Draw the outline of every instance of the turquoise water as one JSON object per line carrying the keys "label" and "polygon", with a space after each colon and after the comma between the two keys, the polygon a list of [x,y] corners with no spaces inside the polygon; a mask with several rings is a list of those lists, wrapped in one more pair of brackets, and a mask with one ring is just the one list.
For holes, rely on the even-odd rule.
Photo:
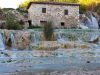
{"label": "turquoise water", "polygon": [[100,68],[100,50],[98,49],[93,50],[89,49],[88,50],[84,49],[83,50],[73,49],[66,50],[62,49],[62,51],[60,48],[59,50],[53,51],[46,51],[51,53],[51,56],[47,57],[49,56],[35,56],[38,54],[35,54],[40,52],[38,51],[4,51],[4,53],[8,53],[9,56],[7,56],[3,55],[6,57],[0,57],[0,71],[1,73],[5,72],[9,72],[24,71],[56,71],[71,70],[95,70]]}
{"label": "turquoise water", "polygon": [[[15,51],[16,50],[4,50],[0,51],[0,73],[7,72],[25,71],[45,71],[62,70],[93,70],[100,69],[100,41],[98,41],[98,43],[91,45],[91,47],[90,48],[82,49],[77,48],[67,49],[60,49],[60,48],[54,51],[46,51],[44,52],[35,50],[31,51],[27,49],[27,51],[23,51],[19,50]],[[89,42],[87,41],[97,38],[95,37],[100,37],[100,30],[84,30],[76,29],[78,30],[70,29],[59,29],[55,30],[55,35],[61,34],[59,35],[61,39],[66,40],[64,39],[65,37],[67,41],[78,41],[78,43],[83,43]],[[40,40],[41,37],[40,36],[42,30],[41,30],[35,29],[37,30],[27,30],[32,34],[36,33],[36,36],[30,36],[36,38],[32,38],[31,41],[34,42],[34,39],[36,43],[43,40]],[[56,37],[56,41],[57,39],[59,40],[58,36],[54,36]],[[86,44],[88,45],[90,43]],[[44,54],[47,53],[46,55]],[[63,34],[63,38],[62,36]],[[14,37],[13,38],[14,40]]]}

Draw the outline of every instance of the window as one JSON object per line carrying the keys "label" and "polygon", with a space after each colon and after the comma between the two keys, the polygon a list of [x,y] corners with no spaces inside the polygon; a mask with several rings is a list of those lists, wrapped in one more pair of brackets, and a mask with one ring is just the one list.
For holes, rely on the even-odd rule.
{"label": "window", "polygon": [[42,8],[42,13],[46,13],[46,8]]}
{"label": "window", "polygon": [[64,10],[64,15],[68,15],[68,10]]}
{"label": "window", "polygon": [[47,21],[40,21],[40,24],[43,25],[47,24]]}
{"label": "window", "polygon": [[64,22],[63,22],[61,22],[61,26],[63,26],[64,28],[65,24]]}

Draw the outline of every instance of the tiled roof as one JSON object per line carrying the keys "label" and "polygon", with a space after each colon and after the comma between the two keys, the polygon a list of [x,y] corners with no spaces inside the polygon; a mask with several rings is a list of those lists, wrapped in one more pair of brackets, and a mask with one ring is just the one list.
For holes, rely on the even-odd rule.
{"label": "tiled roof", "polygon": [[55,5],[66,5],[75,6],[79,6],[79,4],[75,3],[66,3],[62,2],[64,3],[60,2],[30,2],[27,8],[28,9],[31,5],[32,4],[42,4]]}

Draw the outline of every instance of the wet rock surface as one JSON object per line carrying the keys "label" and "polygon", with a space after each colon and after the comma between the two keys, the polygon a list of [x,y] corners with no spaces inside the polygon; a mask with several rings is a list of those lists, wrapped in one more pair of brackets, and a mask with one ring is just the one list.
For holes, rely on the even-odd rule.
{"label": "wet rock surface", "polygon": [[[14,49],[2,50],[0,52],[0,74],[8,73],[8,75],[10,74],[14,75],[22,75],[20,74],[27,75],[47,75],[72,75],[74,74],[79,75],[83,73],[83,75],[89,75],[93,74],[96,75],[95,72],[95,70],[100,70],[100,45],[99,40],[97,44],[89,43],[88,44],[87,40],[91,40],[91,37],[95,36],[93,32],[95,32],[96,31],[90,32],[92,31],[84,31],[80,32],[80,30],[75,31],[77,32],[70,30],[66,31],[62,30],[68,34],[64,37],[67,38],[66,36],[69,34],[71,34],[68,41],[63,39],[63,36],[61,39],[64,41],[49,41],[51,42],[45,41],[32,42],[30,38],[31,33],[27,32],[29,31],[19,31],[18,32],[10,31],[13,32],[13,36],[12,39],[14,40],[10,40],[14,43],[10,43],[13,49],[16,46],[19,49],[15,51]],[[37,47],[51,48],[60,47],[55,50],[50,51],[46,49],[47,50],[42,49],[38,50],[34,48],[30,51],[29,49],[30,40],[32,44],[36,44]],[[7,39],[11,38],[11,33],[9,37],[9,32],[7,33],[5,33],[6,39],[7,42]],[[79,39],[74,39],[72,38],[76,37],[80,39],[81,41],[77,40]],[[16,44],[15,45],[13,48],[13,46],[12,44]],[[0,41],[3,43],[6,41]],[[3,37],[2,33],[0,34],[2,35],[1,38]],[[79,70],[77,71],[72,71],[74,70]],[[35,35],[37,36],[36,38],[40,36]],[[22,48],[24,51],[21,51]],[[94,71],[89,71],[89,70],[93,70]],[[40,71],[41,72],[36,72],[36,71]],[[98,30],[96,33],[99,32]],[[35,40],[37,39],[32,38]],[[80,33],[80,34],[77,33],[81,32]],[[25,50],[23,49],[26,49],[26,51]],[[58,31],[57,33],[59,33]],[[73,36],[72,34],[73,32]],[[15,39],[15,43],[14,41]],[[40,42],[40,46],[39,44]],[[97,74],[99,75],[99,73]],[[36,35],[36,32],[35,33]],[[93,34],[90,34],[91,33]],[[91,35],[88,35],[89,34]],[[74,41],[71,41],[72,40]],[[1,45],[2,47],[2,44]],[[84,71],[86,72],[83,72]],[[74,72],[76,73],[73,73]],[[87,73],[88,72],[90,73]]]}
{"label": "wet rock surface", "polygon": [[61,71],[63,72],[59,71],[47,72],[42,72],[38,73],[34,72],[26,72],[22,71],[22,72],[8,73],[0,74],[1,75],[100,75],[100,70],[90,71],[85,71],[79,70],[81,71],[77,70],[79,71]]}
{"label": "wet rock surface", "polygon": [[90,48],[95,47],[95,44],[83,42],[84,43],[80,43],[77,41],[72,42],[74,41],[66,41],[62,43],[60,43],[56,41],[42,41],[37,44],[32,43],[31,46],[32,46],[32,50],[36,49],[37,50],[48,50],[46,51],[51,50],[56,50],[60,48],[67,49],[72,49],[77,48],[82,49],[86,49]]}
{"label": "wet rock surface", "polygon": [[8,49],[15,48],[19,50],[35,50],[33,49],[42,50],[54,50],[60,48],[70,49],[73,48],[81,48],[79,49],[91,48],[93,47],[93,43],[99,46],[99,34],[100,36],[99,30],[84,30],[86,31],[82,30],[64,30],[62,29],[59,33],[59,29],[55,31],[55,34],[59,34],[60,35],[55,35],[55,39],[57,40],[53,41],[46,41],[40,37],[42,36],[41,32],[43,31],[34,30],[30,31],[32,30],[27,30],[29,31],[25,30],[26,31],[22,30],[24,31],[16,30],[17,31],[11,30],[2,30],[1,33],[1,39],[4,39],[0,41],[2,42],[1,43],[5,45],[5,49]]}
{"label": "wet rock surface", "polygon": [[30,33],[26,31],[17,31],[19,32],[15,32],[15,37],[16,43],[16,47],[21,50],[29,48],[28,45],[29,47],[30,39]]}
{"label": "wet rock surface", "polygon": [[[99,56],[100,52],[99,49],[94,51],[95,50],[86,50],[88,49],[84,50],[85,49],[81,50],[69,49],[68,50],[64,49],[59,49],[55,51],[36,51],[38,50],[30,51],[1,51],[0,54],[0,66],[3,68],[0,68],[0,74],[4,75],[2,74],[4,73],[8,73],[8,75],[9,75],[9,73],[17,75],[20,74],[18,75],[24,74],[29,75],[27,74],[32,75],[30,74],[37,75],[42,75],[42,72],[45,75],[61,75],[65,74],[68,75],[66,74],[72,75],[74,74],[75,75],[73,70],[77,70],[79,71],[75,71],[76,75],[77,75],[77,73],[80,75],[80,71],[81,72],[85,75],[83,71],[85,71],[87,73],[88,71],[91,72],[93,71],[94,74],[95,70],[100,70],[100,63],[99,58],[100,60],[100,54]],[[88,75],[92,75],[90,74],[85,74]],[[51,72],[52,71],[54,72]]]}

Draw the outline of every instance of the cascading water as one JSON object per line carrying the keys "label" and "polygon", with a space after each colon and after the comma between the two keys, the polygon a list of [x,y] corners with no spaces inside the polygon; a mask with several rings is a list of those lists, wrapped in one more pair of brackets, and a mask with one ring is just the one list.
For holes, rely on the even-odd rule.
{"label": "cascading water", "polygon": [[60,43],[66,43],[64,42],[68,40],[64,38],[66,38],[64,33],[58,33],[56,37],[57,37],[57,41]]}
{"label": "cascading water", "polygon": [[[3,67],[3,70],[2,69],[0,69],[0,72],[2,72],[2,71],[6,73],[8,72],[9,73],[13,72],[13,73],[17,71],[22,71],[25,70],[25,71],[36,70],[40,69],[41,70],[41,69],[45,71],[45,70],[48,70],[48,71],[53,69],[54,70],[55,69],[55,70],[58,70],[59,69],[59,70],[65,70],[65,69],[68,69],[68,67],[71,69],[72,68],[72,69],[78,69],[79,68],[80,71],[80,67],[81,69],[85,69],[86,66],[86,69],[90,70],[87,68],[87,65],[84,67],[84,64],[86,64],[87,61],[92,62],[92,63],[90,63],[89,67],[93,69],[95,64],[97,64],[95,68],[97,68],[100,67],[100,65],[98,64],[97,63],[99,62],[99,59],[100,59],[99,57],[100,56],[99,53],[100,52],[100,45],[99,45],[99,48],[96,47],[96,48],[93,48],[95,46],[90,44],[91,45],[91,48],[90,49],[89,48],[80,48],[81,44],[83,44],[82,46],[84,46],[84,44],[83,43],[80,43],[78,42],[78,45],[77,42],[75,42],[76,43],[74,46],[76,46],[76,45],[79,46],[79,48],[78,47],[76,48],[76,47],[69,47],[73,49],[68,49],[67,46],[65,45],[65,48],[63,49],[62,46],[64,46],[64,44],[62,45],[61,44],[59,45],[61,48],[58,49],[57,47],[57,50],[54,50],[54,51],[48,51],[46,50],[46,51],[42,50],[42,47],[40,51],[39,50],[36,51],[33,47],[33,51],[21,51],[19,52],[19,51],[10,51],[8,50],[8,51],[6,51],[3,53],[0,54],[0,63],[1,65],[0,66],[1,66],[1,68]],[[69,30],[69,29],[63,30],[60,29],[60,32],[58,32],[59,30],[55,32],[57,35],[56,35],[57,41],[59,41],[59,43],[62,43],[62,42],[65,43],[66,41],[70,41],[70,40],[68,40],[69,38],[75,38],[74,36],[76,36],[76,38],[79,38],[80,42],[84,38],[87,40],[88,37],[87,36],[90,36],[91,37],[92,35],[95,36],[95,35],[99,35],[100,33],[99,33],[100,31],[99,30],[96,30],[94,31],[94,30],[81,30],[80,29],[78,30],[78,29],[76,29],[74,30],[74,29]],[[40,35],[42,35],[39,32],[35,32],[33,34],[31,34],[31,36],[33,40],[33,42],[39,42],[40,39]],[[10,32],[10,34],[9,35],[10,35],[11,43],[12,44],[12,49],[15,49],[16,48],[16,44],[15,44],[15,37],[14,37],[14,33],[13,32]],[[3,43],[4,41],[3,41],[4,38],[3,38],[3,35],[2,34],[0,34],[0,48],[4,47],[4,44]],[[68,36],[71,36],[67,39]],[[71,43],[72,46],[73,46],[73,43]],[[93,67],[90,67],[93,64]],[[57,45],[52,43],[53,45]],[[91,39],[89,38],[90,40],[92,40],[92,38]],[[68,66],[72,65],[71,67]],[[89,45],[86,43],[86,45]],[[73,67],[73,65],[76,65]],[[93,35],[94,33],[95,35]],[[74,50],[73,48],[75,48]],[[93,48],[92,50],[91,48]],[[49,66],[48,64],[50,64]],[[17,66],[15,67],[15,65]],[[72,41],[73,42],[74,40]],[[83,49],[81,50],[81,49]],[[10,65],[10,64],[12,64]],[[23,65],[23,64],[25,64]],[[27,65],[27,64],[29,64]],[[2,66],[2,65],[4,65]],[[54,66],[54,65],[56,65]],[[19,67],[19,66],[21,66]],[[26,67],[26,69],[25,68]],[[17,35],[17,34],[16,34]],[[6,36],[5,37],[6,37]],[[9,36],[8,36],[9,37]],[[33,36],[33,37],[32,36]],[[31,41],[32,41],[32,40]],[[63,40],[63,41],[62,40]],[[17,41],[16,41],[17,42]],[[84,41],[83,41],[84,42]],[[70,44],[70,43],[69,43]],[[23,45],[22,45],[23,46]],[[47,45],[48,46],[48,45]],[[68,45],[69,46],[69,45]],[[93,46],[93,47],[92,47]],[[2,51],[3,52],[3,51]],[[7,57],[7,58],[6,57]],[[6,58],[6,59],[5,58]],[[25,66],[26,65],[26,66]],[[24,66],[25,66],[25,67]],[[31,66],[31,67],[30,67]],[[66,66],[66,67],[65,67]],[[7,69],[6,69],[7,68]],[[17,68],[17,69],[16,69]],[[58,69],[57,69],[58,68]],[[60,69],[59,68],[60,68]],[[20,69],[20,70],[19,69]],[[1,74],[2,74],[2,73]]]}
{"label": "cascading water", "polygon": [[98,22],[96,18],[96,16],[95,18],[91,12],[87,12],[85,17],[80,24],[80,28],[85,29],[89,29],[87,28],[92,29],[98,29],[99,27]]}
{"label": "cascading water", "polygon": [[92,17],[91,15],[92,19],[93,27],[97,29],[99,28],[98,22],[96,18],[92,15]]}
{"label": "cascading water", "polygon": [[34,40],[33,40],[35,43],[39,41],[36,36],[36,34],[33,35]]}
{"label": "cascading water", "polygon": [[16,50],[16,45],[15,38],[13,32],[10,32],[10,36],[11,42],[11,48],[14,50]]}
{"label": "cascading water", "polygon": [[88,18],[88,22],[87,26],[92,29],[98,29],[99,28],[97,19],[91,14],[91,18]]}
{"label": "cascading water", "polygon": [[[87,12],[86,15],[86,16],[81,23],[80,27],[83,29],[98,29],[99,27],[98,22],[96,18],[96,16],[95,18],[91,12]],[[91,37],[89,41],[93,41],[99,37],[98,33],[96,31],[95,33],[91,33],[90,37]]]}
{"label": "cascading water", "polygon": [[99,36],[99,32],[93,32],[95,33],[91,33],[91,34],[90,37],[91,35],[90,41],[92,41],[98,38]]}
{"label": "cascading water", "polygon": [[2,33],[0,33],[0,50],[4,50],[5,48],[4,39]]}
{"label": "cascading water", "polygon": [[32,43],[33,42],[35,43],[39,42],[39,38],[37,34],[35,33],[34,32],[31,36]]}
{"label": "cascading water", "polygon": [[31,35],[31,40],[33,43],[37,43],[39,40],[37,38],[35,33]]}

